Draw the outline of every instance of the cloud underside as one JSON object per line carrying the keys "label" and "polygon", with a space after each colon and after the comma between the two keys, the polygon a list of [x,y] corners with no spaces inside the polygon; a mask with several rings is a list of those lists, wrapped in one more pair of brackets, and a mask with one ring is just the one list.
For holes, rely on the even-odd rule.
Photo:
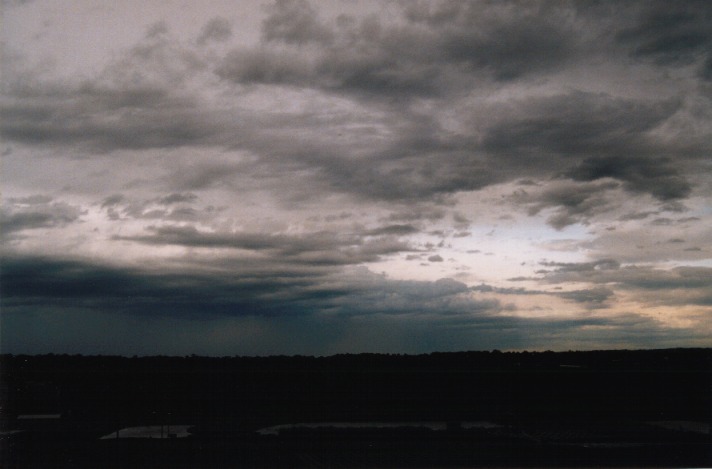
{"label": "cloud underside", "polygon": [[[432,282],[396,281],[360,268],[338,274],[326,268],[298,268],[222,260],[195,266],[191,274],[181,270],[119,268],[73,260],[34,258],[6,259],[2,273],[4,319],[6,326],[18,326],[32,318],[32,327],[18,335],[32,342],[44,336],[43,324],[52,325],[54,338],[44,337],[52,344],[59,338],[80,341],[74,334],[93,324],[121,321],[114,334],[106,331],[94,334],[108,342],[98,348],[108,353],[127,353],[118,341],[132,339],[122,334],[143,334],[129,327],[139,317],[158,343],[176,335],[189,335],[191,327],[213,332],[226,326],[224,341],[235,340],[230,344],[220,342],[220,350],[246,353],[252,345],[245,333],[264,334],[260,347],[271,347],[271,353],[311,353],[321,347],[321,352],[354,351],[375,346],[381,351],[416,351],[435,347],[441,350],[455,350],[465,348],[542,348],[555,339],[563,346],[649,346],[670,343],[683,339],[696,343],[704,339],[703,332],[685,328],[669,328],[649,317],[628,313],[563,318],[555,316],[528,318],[510,314],[500,301],[481,294],[492,292],[486,287],[471,288],[450,278]],[[709,281],[710,271],[686,272],[661,277],[657,288],[681,288],[681,281]],[[606,288],[560,294],[574,301],[600,303],[613,294]],[[210,337],[197,336],[193,346],[210,353]],[[175,353],[185,353],[187,344],[166,346]],[[150,354],[151,341],[147,340],[138,350]],[[63,344],[81,352],[88,344]],[[18,348],[17,338],[2,337]],[[520,290],[499,293],[525,294]],[[649,283],[638,287],[653,288]]]}
{"label": "cloud underside", "polygon": [[[24,99],[4,110],[3,134],[8,140],[41,145],[74,145],[94,151],[131,150],[178,147],[219,147],[254,155],[255,159],[198,163],[191,178],[175,178],[173,185],[176,190],[191,190],[238,182],[240,177],[250,176],[267,182],[279,175],[298,180],[301,185],[354,195],[359,198],[396,201],[427,200],[463,191],[470,191],[525,177],[555,177],[583,183],[607,179],[620,181],[624,189],[636,193],[647,193],[662,201],[684,199],[693,188],[685,173],[695,167],[696,159],[688,157],[682,142],[658,144],[649,132],[669,119],[679,107],[674,103],[646,103],[578,92],[517,103],[518,112],[482,129],[483,138],[442,130],[438,121],[408,114],[386,141],[373,135],[350,135],[349,121],[340,126],[319,115],[273,116],[274,122],[263,123],[257,112],[208,110],[188,101],[176,105],[163,96],[126,106],[124,96],[110,101],[106,95],[123,91],[97,90],[88,94],[80,90],[71,99],[38,97],[38,105]],[[541,203],[566,208],[566,202],[551,196]],[[309,124],[314,127],[303,132],[299,127]],[[129,94],[140,91],[124,90]]]}

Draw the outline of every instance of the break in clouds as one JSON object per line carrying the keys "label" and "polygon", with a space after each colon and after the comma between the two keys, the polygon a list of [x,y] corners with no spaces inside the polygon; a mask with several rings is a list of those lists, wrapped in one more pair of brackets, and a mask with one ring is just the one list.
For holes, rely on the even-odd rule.
{"label": "break in clouds", "polygon": [[156,2],[111,5],[77,1],[61,5],[39,0],[4,3],[3,72],[0,102],[3,166],[0,223],[3,352],[258,354],[364,352],[426,352],[438,350],[635,348],[709,345],[712,304],[712,178],[712,8],[705,2],[621,2],[280,1],[210,2],[184,8]]}

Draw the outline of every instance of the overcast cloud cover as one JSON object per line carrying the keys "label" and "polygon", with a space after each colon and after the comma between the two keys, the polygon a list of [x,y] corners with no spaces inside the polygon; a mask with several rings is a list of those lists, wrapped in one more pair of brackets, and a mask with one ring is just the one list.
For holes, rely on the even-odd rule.
{"label": "overcast cloud cover", "polygon": [[572,349],[712,346],[712,5],[706,1],[575,2],[443,1],[93,1],[5,0],[2,5],[2,86],[0,98],[2,205],[0,212],[2,352],[249,355],[360,352],[420,353],[434,351],[494,349]]}

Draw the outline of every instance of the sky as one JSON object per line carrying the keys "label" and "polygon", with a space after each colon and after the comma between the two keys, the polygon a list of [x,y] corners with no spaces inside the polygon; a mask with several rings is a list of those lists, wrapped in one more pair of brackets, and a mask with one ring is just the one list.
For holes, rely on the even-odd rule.
{"label": "sky", "polygon": [[329,355],[339,353],[421,353],[469,350],[575,350],[712,346],[712,4],[706,1],[251,1],[128,0],[120,2],[92,1],[2,0],[0,111],[0,321],[1,352],[148,355]]}

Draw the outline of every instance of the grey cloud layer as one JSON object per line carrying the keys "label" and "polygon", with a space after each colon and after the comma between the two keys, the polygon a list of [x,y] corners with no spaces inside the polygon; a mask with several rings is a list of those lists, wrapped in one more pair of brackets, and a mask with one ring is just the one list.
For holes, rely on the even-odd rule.
{"label": "grey cloud layer", "polygon": [[[3,341],[14,350],[26,350],[16,337],[8,336],[6,328],[32,325],[23,336],[27,340],[38,340],[44,327],[54,328],[53,334],[43,338],[50,344],[72,352],[117,353],[136,353],[137,349],[125,348],[134,342],[137,333],[145,340],[138,350],[144,353],[156,353],[156,344],[177,354],[192,350],[207,350],[211,353],[252,353],[264,346],[263,353],[324,353],[324,343],[332,343],[332,351],[375,350],[385,351],[458,350],[469,348],[550,348],[552,343],[575,344],[583,348],[606,346],[658,346],[675,343],[680,339],[703,341],[699,333],[686,329],[669,330],[655,320],[631,314],[608,317],[587,317],[571,319],[517,317],[504,314],[498,300],[473,298],[465,285],[450,279],[433,282],[393,281],[365,270],[355,270],[345,275],[335,275],[332,269],[302,269],[290,271],[263,263],[248,265],[243,260],[233,263],[226,258],[221,262],[194,266],[193,272],[111,267],[82,261],[24,257],[5,259],[1,275],[4,315]],[[258,344],[251,344],[247,335],[213,350],[208,344],[217,339],[212,331],[216,327],[236,327],[248,327],[247,334],[257,334]],[[72,336],[72,331],[107,323],[106,314],[124,318],[112,330],[100,329],[89,333],[92,338],[113,344],[111,348]],[[162,344],[166,330],[172,330],[172,341],[178,335],[192,336],[191,343]],[[138,317],[147,317],[143,325],[150,334],[127,328]],[[58,319],[72,325],[56,329]],[[205,336],[195,335],[196,328],[205,332]],[[231,318],[244,322],[230,323]],[[606,295],[602,292],[593,302]]]}
{"label": "grey cloud layer", "polygon": [[[632,98],[573,90],[542,97],[514,98],[504,105],[486,110],[493,118],[453,132],[441,120],[416,110],[423,98],[442,109],[479,89],[512,86],[544,71],[556,75],[595,57],[594,41],[603,41],[631,59],[664,53],[698,57],[710,40],[697,25],[691,35],[700,37],[687,46],[674,30],[707,21],[708,9],[695,4],[675,4],[667,14],[641,4],[624,9],[616,19],[580,4],[448,2],[405,4],[398,22],[385,22],[375,16],[322,18],[306,2],[277,2],[263,22],[262,45],[230,51],[224,58],[204,57],[188,43],[177,42],[164,29],[152,34],[106,71],[113,79],[67,86],[37,83],[10,87],[3,100],[2,134],[7,140],[29,144],[82,146],[94,151],[206,146],[245,151],[257,157],[248,164],[206,161],[191,169],[192,177],[174,177],[176,190],[195,190],[247,175],[267,181],[281,174],[298,185],[388,201],[426,200],[526,177],[560,177],[584,184],[607,178],[621,182],[627,191],[650,194],[662,201],[684,199],[694,188],[689,176],[700,169],[700,159],[710,153],[704,139],[660,129],[683,112],[684,99]],[[254,84],[316,91],[350,99],[365,112],[376,109],[382,118],[342,114],[335,123],[333,115],[253,111],[238,104],[217,106],[193,92],[189,80],[208,79],[212,72],[240,93],[255,92]],[[540,202],[563,210],[551,223],[558,228],[587,218],[589,210],[552,196]],[[206,25],[197,41],[228,40],[232,29],[218,17]],[[386,137],[355,133],[354,124],[385,130]],[[465,122],[479,112],[477,99],[459,119]],[[611,28],[618,32],[608,39],[602,36]],[[661,32],[649,25],[661,23]]]}
{"label": "grey cloud layer", "polygon": [[[83,74],[60,76],[49,66],[33,66],[22,44],[5,59],[0,99],[0,133],[11,174],[2,210],[2,306],[16,317],[35,310],[99,310],[129,316],[223,320],[304,319],[300,331],[315,326],[324,342],[340,319],[360,323],[352,350],[368,346],[368,335],[397,322],[400,342],[424,349],[477,340],[493,345],[496,336],[511,347],[546,347],[549,340],[621,345],[700,339],[700,331],[675,330],[635,312],[621,313],[620,302],[634,297],[643,305],[710,307],[712,236],[707,228],[712,146],[712,6],[706,2],[407,1],[344,4],[281,0],[262,6],[258,33],[251,39],[226,17],[211,14],[188,36],[166,16]],[[528,296],[578,311],[578,319],[526,318],[504,299]],[[413,274],[462,275],[458,278],[491,283],[472,288],[450,279],[433,282],[396,280],[367,271],[365,265]],[[514,277],[542,289],[508,288],[506,276]],[[270,344],[289,338],[287,322]],[[542,259],[584,259],[591,262],[538,262]],[[67,248],[67,258],[54,258],[46,253]],[[473,253],[493,255],[479,266]],[[141,269],[115,266],[137,264],[154,255]]]}
{"label": "grey cloud layer", "polygon": [[263,36],[267,44],[280,43],[293,46],[311,45],[312,49],[288,49],[271,54],[257,56],[248,51],[234,51],[218,69],[218,74],[227,79],[242,83],[276,83],[320,87],[331,91],[341,90],[369,96],[393,97],[413,95],[425,96],[456,91],[451,87],[460,80],[471,81],[470,75],[484,72],[498,80],[509,80],[555,67],[572,54],[577,38],[570,13],[557,17],[557,9],[525,4],[499,6],[473,2],[404,5],[401,24],[394,26],[385,25],[374,15],[358,18],[342,14],[332,22],[322,21],[306,2],[278,2],[263,24]]}
{"label": "grey cloud layer", "polygon": [[630,55],[638,59],[650,60],[663,65],[676,66],[702,62],[698,72],[702,78],[709,80],[709,69],[712,59],[712,13],[708,5],[702,1],[685,2],[672,8],[665,2],[650,2],[648,8],[640,9],[636,17],[636,22],[621,30],[616,35],[616,41],[630,47]]}
{"label": "grey cloud layer", "polygon": [[498,311],[500,305],[494,300],[476,300],[467,295],[468,289],[464,284],[448,279],[435,282],[400,281],[390,280],[362,269],[344,273],[332,267],[315,265],[301,266],[273,261],[252,261],[242,258],[226,258],[208,263],[197,262],[188,274],[185,270],[165,268],[122,268],[70,259],[54,259],[35,257],[5,257],[2,273],[3,304],[8,312],[28,307],[45,305],[50,301],[58,307],[98,308],[124,314],[173,315],[197,318],[210,318],[216,315],[235,316],[273,315],[308,316],[323,314],[370,316],[381,314],[427,315],[433,317],[452,315],[487,315]]}
{"label": "grey cloud layer", "polygon": [[587,263],[544,263],[548,267],[554,267],[553,270],[542,270],[543,281],[547,283],[560,284],[570,282],[581,282],[599,285],[595,290],[600,292],[609,291],[608,285],[621,290],[647,292],[643,301],[648,301],[671,305],[699,305],[708,306],[712,304],[712,268],[686,266],[673,268],[668,270],[649,266],[630,265],[621,267],[616,261],[608,259]]}

